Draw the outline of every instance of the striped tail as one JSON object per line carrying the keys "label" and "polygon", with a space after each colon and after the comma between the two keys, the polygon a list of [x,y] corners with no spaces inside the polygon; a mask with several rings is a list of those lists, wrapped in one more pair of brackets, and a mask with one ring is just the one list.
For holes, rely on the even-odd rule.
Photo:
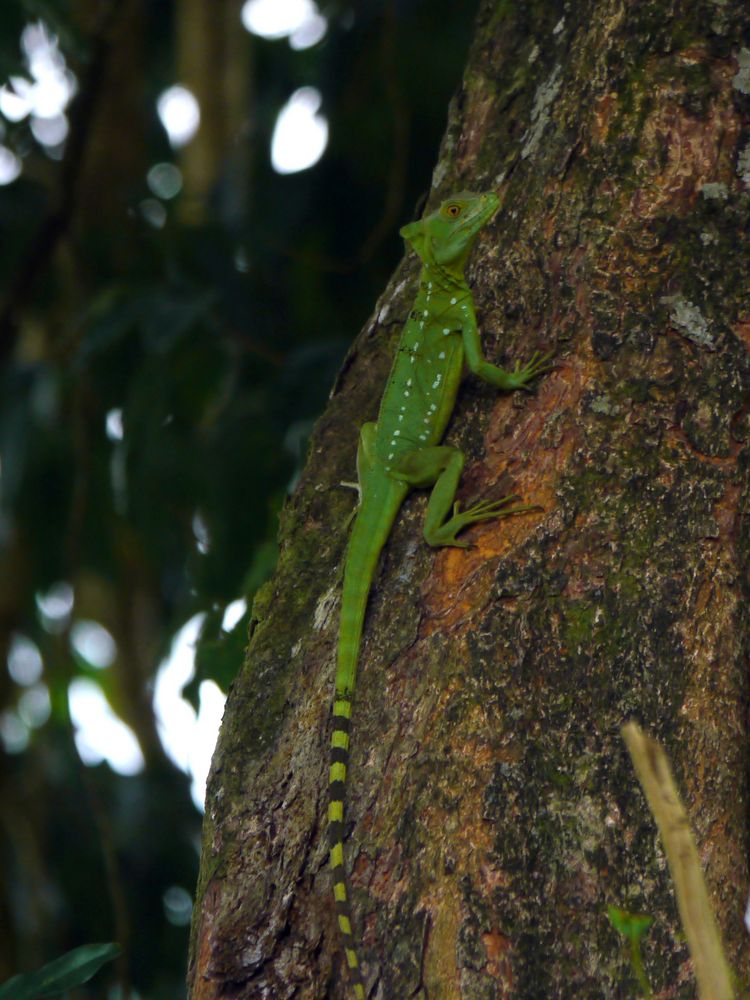
{"label": "striped tail", "polygon": [[358,958],[343,853],[345,787],[349,757],[350,717],[362,631],[370,587],[379,556],[408,487],[385,477],[378,483],[375,476],[371,475],[352,529],[346,560],[343,585],[333,712],[333,727],[330,756],[330,794],[328,820],[328,833],[336,909],[354,996],[358,1000],[365,1000],[365,989]]}
{"label": "striped tail", "polygon": [[352,913],[344,865],[343,842],[344,793],[349,754],[349,739],[351,703],[348,699],[337,699],[333,706],[334,725],[331,742],[330,793],[328,820],[328,832],[334,893],[338,923],[344,946],[347,964],[356,1000],[365,1000],[365,990],[358,959],[352,925]]}

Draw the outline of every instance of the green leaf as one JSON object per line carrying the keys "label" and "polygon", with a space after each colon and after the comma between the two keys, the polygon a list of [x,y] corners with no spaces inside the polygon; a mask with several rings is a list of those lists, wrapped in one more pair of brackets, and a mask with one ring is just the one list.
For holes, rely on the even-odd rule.
{"label": "green leaf", "polygon": [[653,917],[642,914],[634,914],[622,909],[610,905],[607,911],[610,920],[616,930],[632,942],[639,942],[653,922]]}
{"label": "green leaf", "polygon": [[101,966],[115,957],[120,950],[118,945],[112,943],[84,945],[70,951],[32,973],[24,973],[14,976],[0,987],[0,1000],[33,1000],[37,998],[57,995],[68,989],[81,985],[91,979]]}

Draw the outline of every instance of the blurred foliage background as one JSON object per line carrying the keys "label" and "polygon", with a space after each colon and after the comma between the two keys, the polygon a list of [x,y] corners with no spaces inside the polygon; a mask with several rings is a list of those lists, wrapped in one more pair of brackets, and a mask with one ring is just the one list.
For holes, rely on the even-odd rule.
{"label": "blurred foliage background", "polygon": [[[0,651],[7,666],[0,674],[0,980],[86,942],[117,940],[121,958],[74,995],[80,997],[176,998],[183,995],[188,923],[198,858],[200,775],[191,786],[189,754],[172,746],[216,733],[195,720],[212,696],[214,710],[242,662],[248,614],[242,603],[274,568],[277,512],[304,459],[306,440],[347,347],[368,315],[401,252],[397,226],[412,218],[428,188],[450,97],[457,87],[470,40],[475,5],[441,0],[271,0],[284,27],[253,34],[248,23],[272,17],[264,0],[4,0],[0,28]],[[269,153],[294,94],[298,115],[287,117],[286,143],[316,130],[323,155],[305,169],[274,169]],[[199,645],[159,708],[160,677],[176,637],[189,621]],[[183,123],[200,110],[200,126],[186,140],[162,103],[175,85],[184,86],[171,110]]]}

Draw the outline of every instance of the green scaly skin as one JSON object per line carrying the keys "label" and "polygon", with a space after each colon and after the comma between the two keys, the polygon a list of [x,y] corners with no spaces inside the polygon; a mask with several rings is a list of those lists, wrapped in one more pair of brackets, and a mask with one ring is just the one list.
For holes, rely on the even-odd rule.
{"label": "green scaly skin", "polygon": [[494,216],[500,201],[494,193],[476,194],[462,193],[444,202],[435,213],[400,230],[422,260],[419,291],[402,335],[381,404],[377,422],[362,426],[357,459],[360,504],[352,529],[345,565],[333,712],[328,830],[337,914],[355,999],[364,1000],[365,991],[355,943],[343,851],[344,793],[348,761],[351,708],[365,610],[377,562],[402,502],[411,489],[432,487],[424,525],[424,537],[430,546],[467,546],[455,536],[469,525],[530,509],[526,506],[512,506],[513,497],[475,503],[462,512],[454,498],[465,459],[460,449],[439,445],[452,413],[464,365],[484,380],[504,391],[529,388],[529,383],[550,368],[549,355],[535,354],[527,364],[507,371],[483,359],[470,290],[464,278],[464,267],[479,230]]}

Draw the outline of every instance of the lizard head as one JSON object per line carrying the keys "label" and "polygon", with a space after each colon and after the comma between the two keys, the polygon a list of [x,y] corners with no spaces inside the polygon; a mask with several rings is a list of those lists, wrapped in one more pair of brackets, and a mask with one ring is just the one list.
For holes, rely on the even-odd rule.
{"label": "lizard head", "polygon": [[443,202],[437,210],[420,220],[401,228],[400,233],[405,240],[411,244],[425,264],[435,263],[443,266],[463,268],[479,231],[497,211],[500,201],[494,191],[481,194],[462,192]]}

